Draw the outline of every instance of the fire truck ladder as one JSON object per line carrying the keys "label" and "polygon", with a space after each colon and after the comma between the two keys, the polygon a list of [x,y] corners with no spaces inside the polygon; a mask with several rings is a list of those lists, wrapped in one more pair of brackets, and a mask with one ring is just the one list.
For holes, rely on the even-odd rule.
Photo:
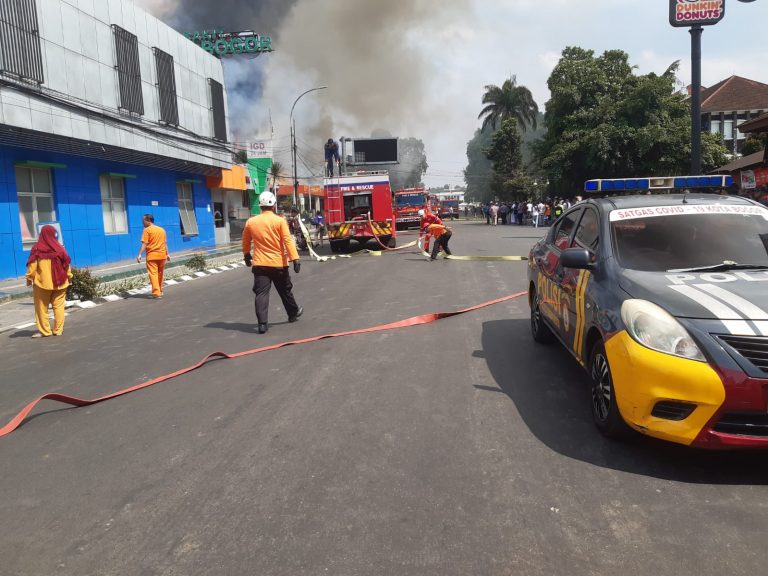
{"label": "fire truck ladder", "polygon": [[[328,219],[329,222],[342,222],[344,219],[344,203],[340,183],[340,178],[338,177],[334,179],[336,182],[336,186],[335,190],[329,189],[326,190],[326,194]],[[332,206],[340,206],[340,208],[329,208]]]}

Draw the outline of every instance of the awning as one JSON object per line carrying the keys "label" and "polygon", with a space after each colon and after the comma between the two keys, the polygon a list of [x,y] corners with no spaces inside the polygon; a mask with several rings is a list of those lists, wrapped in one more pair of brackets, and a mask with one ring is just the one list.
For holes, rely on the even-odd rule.
{"label": "awning", "polygon": [[232,169],[221,169],[219,176],[210,176],[206,177],[206,184],[209,189],[223,189],[243,191],[247,189],[246,174],[245,167],[238,165],[233,165]]}
{"label": "awning", "polygon": [[745,133],[768,132],[768,112],[750,120],[744,122],[738,126],[740,132]]}
{"label": "awning", "polygon": [[716,173],[730,173],[755,166],[761,165],[764,161],[765,151],[761,151],[756,153],[740,158],[726,165],[721,167],[714,171]]}
{"label": "awning", "polygon": [[[324,197],[322,186],[314,186],[299,184],[297,191],[298,194],[306,196],[308,194],[314,197]],[[277,196],[281,197],[293,195],[293,185],[278,185]]]}

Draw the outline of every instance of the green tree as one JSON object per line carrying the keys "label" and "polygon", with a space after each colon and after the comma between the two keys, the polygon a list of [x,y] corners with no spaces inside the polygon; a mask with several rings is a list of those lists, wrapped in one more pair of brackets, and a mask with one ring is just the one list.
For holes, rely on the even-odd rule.
{"label": "green tree", "polygon": [[768,141],[768,134],[763,133],[761,134],[749,134],[744,142],[741,153],[744,157],[764,150]]}
{"label": "green tree", "polygon": [[[619,50],[607,51],[597,58],[593,51],[570,46],[564,50],[548,81],[551,97],[547,103],[545,116],[546,132],[544,137],[535,147],[540,166],[551,182],[554,192],[563,195],[573,195],[582,189],[584,181],[593,178],[666,175],[689,172],[690,162],[690,104],[686,96],[676,90],[676,62],[662,74],[635,75],[627,54]],[[705,172],[721,166],[725,160],[725,149],[718,140],[705,133],[702,138],[702,167]]]}
{"label": "green tree", "polygon": [[490,145],[493,134],[492,130],[488,128],[484,130],[476,130],[474,136],[467,144],[466,152],[468,163],[464,171],[464,179],[467,186],[465,196],[475,201],[487,202],[492,199],[493,193],[491,189],[492,169],[492,163],[487,157],[485,152]]}
{"label": "green tree", "polygon": [[502,122],[501,128],[493,134],[490,145],[486,151],[486,156],[492,163],[492,177],[490,187],[495,196],[502,200],[521,199],[529,193],[532,180],[522,171],[522,140],[518,129],[516,120],[509,118]]}
{"label": "green tree", "polygon": [[485,93],[481,99],[484,106],[477,119],[483,119],[481,130],[488,128],[496,129],[505,119],[512,118],[518,121],[521,130],[525,132],[528,126],[536,128],[537,124],[538,107],[527,87],[517,85],[516,76],[512,76],[503,83],[501,87],[494,85],[485,85]]}
{"label": "green tree", "polygon": [[277,180],[285,176],[283,173],[284,168],[282,163],[280,162],[273,161],[270,167],[269,172],[269,176],[272,180],[272,190],[276,190],[276,186]]}
{"label": "green tree", "polygon": [[416,187],[422,185],[422,179],[428,168],[426,153],[424,144],[422,140],[411,137],[406,138],[400,138],[398,143],[399,149],[398,153],[399,163],[389,167],[390,184],[393,191],[405,188]]}

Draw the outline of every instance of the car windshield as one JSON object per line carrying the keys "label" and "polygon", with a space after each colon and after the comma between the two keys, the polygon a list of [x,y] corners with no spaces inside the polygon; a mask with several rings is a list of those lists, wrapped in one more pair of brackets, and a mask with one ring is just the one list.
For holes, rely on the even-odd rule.
{"label": "car windshield", "polygon": [[663,207],[643,209],[612,211],[611,216],[612,242],[619,265],[623,268],[658,272],[703,267],[711,267],[723,264],[747,266],[768,266],[768,210],[749,207],[750,214],[732,213],[689,213],[694,207],[690,206],[681,214],[649,215]]}
{"label": "car windshield", "polygon": [[398,207],[416,206],[423,207],[425,203],[425,200],[423,195],[416,193],[412,194],[405,194],[396,196],[396,203]]}

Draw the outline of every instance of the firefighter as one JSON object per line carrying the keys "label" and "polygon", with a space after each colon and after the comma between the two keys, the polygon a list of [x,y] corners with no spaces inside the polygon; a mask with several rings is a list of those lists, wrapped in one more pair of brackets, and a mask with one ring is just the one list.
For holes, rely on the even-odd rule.
{"label": "firefighter", "polygon": [[270,290],[273,282],[288,315],[288,322],[295,322],[303,313],[303,308],[297,305],[292,292],[292,285],[287,265],[292,261],[295,274],[300,272],[300,259],[286,220],[275,214],[276,197],[273,193],[266,191],[259,196],[259,204],[263,213],[250,218],[243,229],[242,244],[245,264],[251,268],[254,278],[255,309],[258,323],[258,334],[265,334],[268,329],[268,314]]}
{"label": "firefighter", "polygon": [[290,208],[290,214],[287,218],[289,229],[294,239],[299,250],[307,250],[307,243],[302,231],[300,223],[300,209],[295,205]]}
{"label": "firefighter", "polygon": [[340,164],[340,158],[338,148],[338,144],[330,137],[324,146],[324,156],[326,164],[327,176],[332,178],[334,175],[334,165]]}
{"label": "firefighter", "polygon": [[425,251],[429,252],[430,237],[435,237],[435,242],[431,255],[430,260],[435,260],[441,248],[447,256],[452,254],[448,246],[448,243],[452,235],[451,229],[445,226],[440,218],[435,214],[430,211],[422,209],[418,211],[421,218],[420,227],[421,233],[425,238]]}

